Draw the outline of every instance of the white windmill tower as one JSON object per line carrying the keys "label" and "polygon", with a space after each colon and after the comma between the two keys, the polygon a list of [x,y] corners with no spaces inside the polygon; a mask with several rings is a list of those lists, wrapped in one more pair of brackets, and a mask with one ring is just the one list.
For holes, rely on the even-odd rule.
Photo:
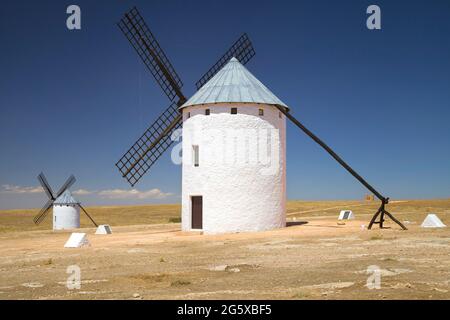
{"label": "white windmill tower", "polygon": [[62,195],[57,198],[53,203],[53,230],[59,230],[79,228],[80,226],[80,203],[74,199],[70,191],[69,190],[65,190]]}
{"label": "white windmill tower", "polygon": [[286,118],[277,107],[288,107],[245,68],[236,58],[232,58],[221,70],[205,84],[185,103],[180,107],[183,115],[183,155],[182,178],[182,230],[200,229],[207,233],[214,233],[267,230],[285,226],[286,180]]}

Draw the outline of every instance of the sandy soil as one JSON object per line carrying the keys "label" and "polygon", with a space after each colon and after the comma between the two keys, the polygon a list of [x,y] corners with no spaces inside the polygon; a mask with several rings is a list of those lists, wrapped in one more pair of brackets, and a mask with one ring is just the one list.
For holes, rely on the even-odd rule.
{"label": "sandy soil", "polygon": [[[450,223],[450,200],[433,201],[409,201],[394,203],[388,208],[402,221],[407,221],[408,231],[403,231],[393,224],[388,222],[389,229],[367,231],[360,226],[367,225],[376,203],[348,202],[290,202],[288,210],[290,227],[267,232],[218,235],[214,236],[180,232],[178,223],[141,224],[121,226],[113,219],[113,235],[94,235],[94,228],[84,228],[91,243],[90,247],[75,249],[62,248],[71,232],[53,232],[49,230],[13,231],[13,215],[22,222],[23,218],[19,212],[0,213],[0,223],[8,220],[9,227],[0,233],[0,299],[389,299],[450,299],[450,229],[422,229],[420,224],[428,212],[436,212],[446,224]],[[67,268],[70,264],[81,267],[81,290],[66,289]],[[381,268],[381,289],[367,289],[366,282],[368,277],[367,268],[373,264]],[[354,209],[357,219],[338,226],[336,219],[339,209]],[[141,208],[148,216],[156,206]],[[169,207],[167,217],[172,217],[174,208]],[[161,211],[155,210],[158,214],[158,221],[162,220]]]}

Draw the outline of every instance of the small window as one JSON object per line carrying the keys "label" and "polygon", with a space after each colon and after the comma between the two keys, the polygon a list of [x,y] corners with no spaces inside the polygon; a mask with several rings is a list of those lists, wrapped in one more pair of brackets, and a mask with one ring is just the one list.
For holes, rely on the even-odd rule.
{"label": "small window", "polygon": [[210,115],[210,109],[205,109],[205,115]]}
{"label": "small window", "polygon": [[193,147],[193,162],[195,167],[198,167],[199,165],[199,147],[200,146],[196,145],[191,146]]}
{"label": "small window", "polygon": [[259,116],[264,116],[264,110],[263,109],[259,109]]}
{"label": "small window", "polygon": [[237,114],[237,108],[231,108],[231,114]]}
{"label": "small window", "polygon": [[187,118],[190,118],[190,112],[187,113]]}
{"label": "small window", "polygon": [[282,117],[282,112],[280,110],[279,115],[280,120]]}

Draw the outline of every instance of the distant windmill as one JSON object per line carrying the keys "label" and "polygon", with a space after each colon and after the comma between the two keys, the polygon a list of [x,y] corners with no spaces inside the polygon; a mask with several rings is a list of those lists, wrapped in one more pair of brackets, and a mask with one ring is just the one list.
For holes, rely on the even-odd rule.
{"label": "distant windmill", "polygon": [[[118,24],[125,35],[172,103],[144,133],[116,164],[123,177],[134,186],[149,169],[170,146],[173,142],[170,138],[172,133],[185,121],[183,128],[190,122],[192,110],[196,112],[195,117],[208,116],[213,113],[224,115],[221,119],[226,119],[223,104],[234,105],[230,110],[233,115],[238,115],[237,107],[244,109],[254,121],[275,114],[281,121],[265,118],[264,126],[274,121],[278,121],[275,127],[283,131],[285,127],[283,114],[324,149],[341,165],[381,201],[381,206],[368,225],[369,230],[375,222],[382,228],[385,214],[404,229],[404,225],[392,216],[385,208],[390,199],[383,196],[369,184],[345,162],[327,145],[290,114],[289,108],[278,99],[243,66],[256,54],[249,39],[245,33],[219,60],[196,84],[198,92],[188,102],[181,90],[182,82],[155,38],[136,8],[134,8],[125,14]],[[246,205],[249,198],[258,195],[264,202],[256,202],[253,209],[259,206],[263,211],[269,196],[273,196],[268,188],[251,192],[239,185],[241,180],[250,178],[237,170],[223,170],[217,167],[215,173],[221,173],[212,177],[199,170],[186,172],[183,164],[183,217],[191,216],[190,221],[182,221],[183,229],[201,229],[204,225],[202,219],[209,223],[215,220],[232,227],[224,228],[218,231],[259,230],[278,227],[282,224],[276,216],[264,221],[258,221],[252,226],[241,229],[235,228],[239,218],[248,218],[250,207]],[[202,178],[201,184],[205,181],[204,177],[208,177],[215,189],[214,202],[204,198],[196,192],[185,194],[185,187]],[[274,201],[278,203],[277,210],[284,210],[285,184],[285,172],[284,167],[276,180]],[[198,167],[199,145],[192,145],[191,151],[195,162],[194,166]],[[245,185],[252,187],[262,185],[261,179],[255,179]],[[233,210],[242,214],[233,216],[232,223],[225,216]],[[223,191],[237,190],[228,183],[231,179],[240,192],[231,194]],[[220,205],[226,199],[232,199],[233,208]],[[278,138],[283,152],[285,136],[283,132]],[[213,216],[208,214],[208,207],[217,213]],[[190,181],[185,181],[185,172],[189,177]],[[254,213],[250,213],[251,218],[256,217]],[[230,84],[234,86],[233,92],[230,88]],[[284,157],[280,163],[284,165]],[[223,171],[229,176],[223,176]]]}
{"label": "distant windmill", "polygon": [[81,204],[74,199],[68,189],[71,187],[76,180],[72,174],[61,187],[56,194],[54,194],[44,174],[40,173],[37,178],[49,199],[39,213],[35,216],[33,220],[36,225],[40,224],[44,219],[52,206],[53,208],[53,230],[64,229],[79,228],[80,224],[80,216],[79,209],[81,209],[95,226],[98,227],[98,225],[81,205]]}

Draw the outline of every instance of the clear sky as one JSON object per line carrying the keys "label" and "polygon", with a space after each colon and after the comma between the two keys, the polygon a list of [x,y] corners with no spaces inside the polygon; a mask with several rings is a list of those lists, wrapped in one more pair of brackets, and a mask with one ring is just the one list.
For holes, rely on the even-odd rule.
{"label": "clear sky", "polygon": [[[0,13],[0,208],[40,207],[47,199],[38,187],[36,176],[42,170],[56,190],[72,172],[78,180],[72,189],[84,204],[178,203],[181,195],[181,169],[170,161],[169,153],[143,178],[134,192],[118,172],[114,164],[169,102],[116,25],[123,13],[133,6],[137,6],[184,82],[184,91],[187,96],[193,95],[195,82],[243,32],[249,33],[257,54],[246,67],[292,109],[292,113],[333,148],[383,194],[392,198],[441,198],[450,196],[450,2],[446,0],[422,1],[261,1],[170,1],[1,1]],[[287,186],[289,199],[357,199],[366,194],[364,188],[321,149],[290,123],[288,127]],[[82,13],[82,30],[70,31],[66,28],[66,7],[71,4],[80,5]],[[366,8],[373,3],[381,7],[382,29],[373,31],[366,28]]]}

